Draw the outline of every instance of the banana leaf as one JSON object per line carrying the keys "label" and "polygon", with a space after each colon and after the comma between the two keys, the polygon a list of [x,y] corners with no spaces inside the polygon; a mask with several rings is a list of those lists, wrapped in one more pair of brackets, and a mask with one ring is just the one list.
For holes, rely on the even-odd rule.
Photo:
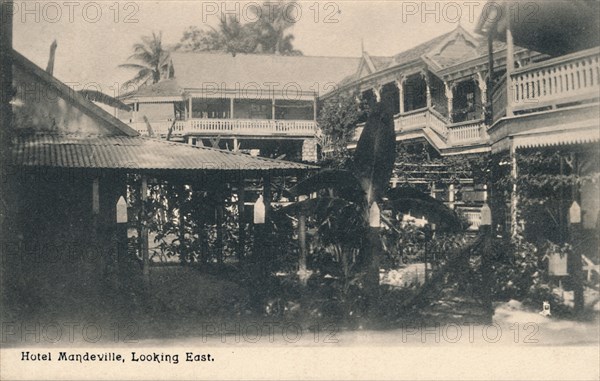
{"label": "banana leaf", "polygon": [[419,190],[411,187],[402,187],[394,188],[389,190],[386,195],[386,200],[382,206],[386,209],[390,209],[395,212],[410,213],[415,217],[424,217],[431,223],[435,223],[439,230],[457,232],[465,229],[466,227],[462,218],[456,212],[445,205],[442,201],[435,199]]}
{"label": "banana leaf", "polygon": [[366,200],[368,205],[375,201],[379,201],[387,189],[392,173],[396,154],[395,147],[396,147],[394,125],[392,115],[381,105],[377,104],[369,115],[363,131],[357,145],[352,164],[352,169],[366,194]]}

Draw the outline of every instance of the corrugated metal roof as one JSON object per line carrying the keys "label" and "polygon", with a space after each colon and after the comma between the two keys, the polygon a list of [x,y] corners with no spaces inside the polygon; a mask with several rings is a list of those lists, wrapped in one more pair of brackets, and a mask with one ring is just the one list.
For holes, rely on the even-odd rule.
{"label": "corrugated metal roof", "polygon": [[180,143],[170,142],[141,137],[109,136],[52,135],[46,134],[17,137],[14,143],[11,157],[13,165],[67,168],[100,169],[153,169],[218,171],[291,171],[313,169],[318,167],[298,163],[255,157],[244,154],[204,147],[197,147]]}

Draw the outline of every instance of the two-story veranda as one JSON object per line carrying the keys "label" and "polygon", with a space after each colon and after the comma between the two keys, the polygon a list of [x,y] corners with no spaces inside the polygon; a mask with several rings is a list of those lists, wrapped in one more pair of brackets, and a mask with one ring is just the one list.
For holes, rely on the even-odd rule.
{"label": "two-story veranda", "polygon": [[237,150],[268,157],[284,157],[290,160],[313,162],[318,160],[318,146],[320,135],[316,120],[318,96],[329,90],[344,77],[355,70],[359,62],[358,58],[256,55],[211,53],[171,53],[171,76],[154,85],[144,86],[124,97],[125,103],[133,106],[130,113],[121,113],[120,118],[141,133],[164,137],[171,131],[171,138],[197,145],[217,146],[224,149]]}
{"label": "two-story veranda", "polygon": [[[491,110],[489,106],[488,67],[493,66],[497,79],[506,72],[506,44],[494,41],[493,48],[495,54],[489,59],[485,39],[475,37],[459,26],[450,32],[390,57],[374,57],[364,52],[357,71],[343,80],[338,89],[325,95],[325,99],[340,91],[347,91],[358,88],[364,98],[369,102],[382,102],[394,117],[397,144],[404,149],[415,152],[426,150],[429,156],[439,158],[450,156],[467,158],[490,152],[489,137],[487,130],[486,118]],[[454,173],[452,169],[442,164],[397,162],[392,185],[407,182],[428,192],[434,197],[444,200],[450,207],[459,209],[467,218],[472,229],[476,229],[480,222],[479,210],[484,200],[484,184],[475,184],[470,172]],[[518,47],[513,54],[520,67],[543,59],[544,55]],[[350,150],[355,147],[364,125],[359,123],[353,140],[349,145]]]}

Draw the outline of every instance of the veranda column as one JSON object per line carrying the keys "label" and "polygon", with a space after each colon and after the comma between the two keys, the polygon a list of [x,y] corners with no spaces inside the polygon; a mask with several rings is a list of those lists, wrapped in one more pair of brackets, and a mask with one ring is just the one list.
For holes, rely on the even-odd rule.
{"label": "veranda column", "polygon": [[517,224],[517,215],[518,201],[517,188],[518,168],[516,154],[516,149],[515,144],[513,139],[510,148],[511,170],[512,185],[511,196],[511,236],[514,237],[518,234]]}
{"label": "veranda column", "polygon": [[493,93],[492,95],[494,84],[494,63],[493,40],[493,35],[490,31],[488,34],[488,65],[487,88],[487,97],[488,103],[486,106],[486,123],[490,126],[493,122]]}
{"label": "veranda column", "polygon": [[404,82],[405,76],[401,76],[396,80],[396,84],[398,88],[399,92],[399,106],[400,114],[404,114]]}
{"label": "veranda column", "polygon": [[450,184],[448,190],[449,194],[448,195],[448,201],[449,205],[448,205],[450,209],[454,209],[455,205],[455,189],[454,184]]}
{"label": "veranda column", "polygon": [[230,119],[234,119],[234,99],[232,96],[230,99]]}
{"label": "veranda column", "polygon": [[445,95],[447,99],[448,120],[452,123],[453,121],[453,101],[454,93],[453,91],[454,87],[454,83],[452,83],[444,82],[445,88]]}
{"label": "veranda column", "polygon": [[378,86],[373,87],[372,91],[376,98],[377,103],[381,102],[382,85],[381,87],[380,85]]}
{"label": "veranda column", "polygon": [[485,79],[482,73],[478,71],[476,80],[479,88],[481,97],[482,113],[481,117],[485,119],[485,110],[487,107],[487,95],[488,87]]}
{"label": "veranda column", "polygon": [[302,206],[301,206],[298,213],[298,238],[300,251],[299,260],[299,266],[298,273],[301,283],[305,285],[308,279],[309,273],[307,269],[307,256],[306,233],[306,220],[307,222],[306,212]]}
{"label": "veranda column", "polygon": [[421,73],[426,85],[426,100],[427,108],[431,108],[432,104],[432,98],[431,93],[430,82],[428,74],[425,70],[424,72]]}
{"label": "veranda column", "polygon": [[506,12],[507,12],[506,45],[507,58],[506,63],[506,93],[507,97],[506,114],[508,117],[513,116],[513,105],[514,95],[512,87],[512,74],[514,71],[514,45],[512,33],[511,28],[511,22],[512,16],[510,13],[510,9],[507,4]]}

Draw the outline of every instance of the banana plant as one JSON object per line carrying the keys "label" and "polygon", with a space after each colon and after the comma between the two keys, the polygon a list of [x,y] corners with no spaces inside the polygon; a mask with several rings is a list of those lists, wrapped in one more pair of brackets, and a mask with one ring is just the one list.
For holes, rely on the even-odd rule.
{"label": "banana plant", "polygon": [[[379,281],[379,265],[378,256],[383,250],[378,230],[369,226],[370,213],[379,213],[379,208],[373,208],[374,203],[399,211],[415,207],[426,216],[444,220],[447,225],[460,229],[461,221],[457,215],[443,204],[416,189],[408,187],[389,189],[389,184],[396,156],[396,147],[394,125],[392,115],[380,104],[375,104],[371,110],[351,161],[345,169],[324,169],[301,182],[289,191],[292,196],[310,195],[317,193],[317,197],[298,202],[284,209],[287,213],[303,211],[315,221],[317,228],[318,242],[325,247],[325,251],[338,253],[340,263],[347,264],[352,259],[356,266],[341,266],[345,269],[353,269],[355,274],[343,273],[344,283],[352,282],[364,290],[363,294],[372,299],[377,297]],[[382,223],[390,223],[385,218]],[[367,304],[374,305],[373,301]]]}

